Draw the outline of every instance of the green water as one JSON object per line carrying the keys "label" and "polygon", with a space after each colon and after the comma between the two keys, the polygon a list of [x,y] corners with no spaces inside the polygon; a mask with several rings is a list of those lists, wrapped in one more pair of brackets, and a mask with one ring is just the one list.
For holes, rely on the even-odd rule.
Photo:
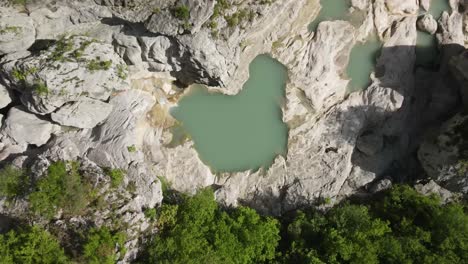
{"label": "green water", "polygon": [[380,51],[382,44],[378,39],[378,38],[374,36],[364,43],[359,43],[355,45],[351,51],[350,58],[347,69],[347,75],[351,80],[347,88],[348,93],[354,92],[366,89],[370,85],[371,81],[370,76],[374,69],[376,61]]}
{"label": "green water", "polygon": [[431,66],[438,57],[437,42],[435,36],[429,34],[429,33],[418,31],[417,35],[416,56],[416,66]]}
{"label": "green water", "polygon": [[350,0],[320,0],[321,8],[320,12],[316,19],[311,23],[310,23],[308,27],[310,31],[316,31],[317,28],[320,22],[324,21],[341,20],[347,20],[349,17],[348,9],[350,8]]}
{"label": "green water", "polygon": [[[435,35],[431,35],[425,32],[418,31],[417,39],[416,52],[416,66],[432,66],[436,61],[438,57],[439,53],[437,47],[437,41]],[[439,19],[444,11],[451,11],[450,6],[447,0],[432,0],[431,3],[429,12],[436,20]]]}
{"label": "green water", "polygon": [[239,94],[232,96],[209,92],[206,88],[200,85],[193,86],[188,94],[179,101],[178,107],[172,109],[171,114],[178,120],[191,137],[202,161],[209,166],[216,172],[235,171],[240,171],[270,166],[277,155],[285,155],[287,147],[287,127],[282,121],[281,105],[284,98],[284,89],[287,79],[287,71],[285,67],[267,55],[259,55],[250,65],[250,77]]}
{"label": "green water", "polygon": [[432,0],[431,3],[429,12],[436,20],[439,19],[444,11],[448,11],[450,10],[450,6],[448,0]]}

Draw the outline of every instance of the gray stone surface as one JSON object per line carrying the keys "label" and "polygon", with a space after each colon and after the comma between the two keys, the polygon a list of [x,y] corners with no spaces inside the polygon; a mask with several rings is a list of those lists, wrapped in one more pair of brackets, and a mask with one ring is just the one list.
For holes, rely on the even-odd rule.
{"label": "gray stone surface", "polygon": [[10,109],[7,116],[2,128],[1,133],[13,139],[16,143],[21,144],[32,144],[38,146],[45,144],[50,139],[51,135],[57,128],[55,125],[48,121],[39,118],[34,114],[27,112],[23,109],[19,107],[15,107]]}
{"label": "gray stone surface", "polygon": [[430,34],[435,34],[435,33],[437,30],[437,23],[431,14],[425,14],[425,15],[418,19],[417,24],[419,30],[426,32]]}
{"label": "gray stone surface", "polygon": [[35,30],[32,19],[25,14],[24,13],[20,13],[16,10],[12,8],[6,8],[0,7],[0,55],[25,50],[33,44],[35,40]]}
{"label": "gray stone surface", "polygon": [[0,109],[4,108],[5,107],[12,102],[11,95],[7,88],[3,85],[0,82]]}
{"label": "gray stone surface", "polygon": [[112,110],[113,106],[110,104],[97,100],[87,98],[83,97],[77,101],[66,105],[51,114],[51,119],[56,122],[62,125],[67,126],[71,126],[81,128],[92,128],[102,122],[108,117]]}
{"label": "gray stone surface", "polygon": [[126,74],[125,63],[114,51],[112,46],[86,37],[70,37],[60,41],[41,54],[24,57],[19,60],[9,60],[5,57],[3,61],[3,70],[9,74],[8,78],[12,85],[21,92],[21,101],[27,107],[29,111],[40,114],[49,114],[68,102],[75,101],[80,97],[84,96],[99,100],[107,100],[113,91],[128,89],[128,80],[121,77],[121,73]]}

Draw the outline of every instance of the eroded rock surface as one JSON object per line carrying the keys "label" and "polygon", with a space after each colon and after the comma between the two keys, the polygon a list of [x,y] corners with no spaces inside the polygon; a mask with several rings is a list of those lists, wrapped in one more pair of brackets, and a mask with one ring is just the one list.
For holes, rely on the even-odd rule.
{"label": "eroded rock surface", "polygon": [[33,113],[30,113],[19,107],[15,107],[10,109],[7,116],[4,124],[1,131],[3,135],[5,135],[11,138],[18,144],[32,144],[38,146],[45,144],[50,139],[51,135],[57,128],[54,124],[46,120],[41,119]]}
{"label": "eroded rock surface", "polygon": [[[214,17],[216,1],[182,0],[136,0],[54,1],[44,0],[42,4],[26,4],[26,11],[0,8],[0,51],[0,106],[3,116],[0,143],[0,158],[18,166],[32,166],[38,177],[51,162],[59,160],[80,160],[82,169],[91,180],[104,183],[103,192],[109,190],[109,180],[102,167],[119,168],[127,172],[121,187],[108,193],[106,201],[116,207],[117,216],[129,225],[128,251],[123,262],[135,259],[138,252],[137,234],[150,226],[142,210],[158,205],[162,199],[160,176],[175,190],[190,193],[207,186],[216,186],[216,199],[228,205],[247,204],[265,213],[278,215],[301,206],[316,205],[325,198],[335,202],[359,192],[377,192],[389,187],[394,182],[410,181],[413,174],[424,177],[426,173],[435,181],[418,187],[423,193],[438,192],[446,196],[446,191],[467,193],[462,126],[467,116],[459,115],[450,120],[433,137],[423,135],[458,111],[461,101],[459,94],[466,95],[466,53],[459,55],[466,47],[468,19],[460,1],[450,0],[451,8],[437,22],[428,15],[417,20],[419,7],[429,8],[429,1],[404,0],[352,0],[352,16],[363,22],[329,21],[320,23],[315,33],[306,28],[319,12],[319,0],[235,1],[218,10]],[[178,144],[172,143],[171,129],[175,123],[168,110],[177,104],[183,90],[174,84],[184,86],[196,83],[207,84],[211,90],[235,95],[248,78],[248,65],[258,54],[269,53],[289,69],[289,78],[283,110],[283,120],[289,127],[287,156],[277,156],[272,166],[261,170],[215,174],[200,160],[191,140],[185,139]],[[346,70],[352,47],[375,35],[383,42],[368,89],[348,94]],[[432,68],[415,68],[417,27],[437,36],[442,60]],[[107,211],[99,211],[92,217],[71,219],[67,224],[111,225]],[[28,205],[18,200],[16,212],[2,208],[0,212],[21,218]],[[190,16],[177,15],[178,7],[187,7]],[[418,170],[421,164],[425,173]]]}
{"label": "eroded rock surface", "polygon": [[33,44],[35,40],[35,28],[33,22],[31,18],[25,14],[16,12],[14,9],[0,7],[0,55],[2,55],[18,51],[25,50]]}

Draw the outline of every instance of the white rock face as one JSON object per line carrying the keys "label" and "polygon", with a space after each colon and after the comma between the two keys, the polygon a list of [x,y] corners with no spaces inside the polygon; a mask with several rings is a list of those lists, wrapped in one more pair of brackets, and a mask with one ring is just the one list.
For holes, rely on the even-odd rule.
{"label": "white rock face", "polygon": [[35,30],[32,19],[25,14],[24,13],[20,13],[13,9],[6,8],[0,7],[0,55],[25,50],[33,44],[35,40]]}
{"label": "white rock face", "polygon": [[52,120],[62,125],[67,126],[71,126],[81,128],[92,128],[99,124],[107,118],[111,112],[113,107],[112,105],[98,100],[90,99],[85,97],[79,99],[79,101],[68,104],[62,107],[51,115]]}
{"label": "white rock face", "polygon": [[419,1],[417,0],[385,0],[385,3],[388,8],[389,12],[392,14],[415,14],[419,9]]}
{"label": "white rock face", "polygon": [[422,9],[423,7],[423,10],[428,11],[429,11],[431,2],[431,0],[420,0],[420,5]]}
{"label": "white rock face", "polygon": [[123,61],[114,51],[112,45],[94,41],[85,37],[72,37],[63,39],[46,51],[38,55],[31,55],[24,57],[20,60],[16,60],[6,57],[3,61],[3,69],[7,74],[12,86],[21,91],[21,101],[27,107],[29,111],[40,114],[49,114],[68,102],[75,101],[83,95],[93,99],[102,100],[107,100],[112,92],[128,88],[128,81],[122,77],[127,73]]}
{"label": "white rock face", "polygon": [[92,143],[91,148],[88,153],[88,158],[100,166],[105,167],[122,168],[126,169],[132,161],[143,161],[143,156],[141,149],[141,142],[143,130],[147,127],[139,127],[139,121],[144,120],[146,114],[154,104],[155,100],[153,96],[147,92],[136,90],[131,90],[120,93],[109,101],[113,105],[113,109],[106,122],[94,129],[91,136],[94,142]]}
{"label": "white rock face", "polygon": [[57,127],[51,123],[47,121],[40,119],[35,115],[31,113],[26,112],[25,110],[18,107],[14,107],[9,111],[6,119],[2,128],[2,134],[7,136],[13,139],[16,143],[21,144],[32,144],[37,146],[41,146],[46,143],[50,138],[52,133],[56,131]]}
{"label": "white rock face", "polygon": [[96,5],[91,0],[86,0],[82,1],[68,1],[65,3],[60,3],[56,8],[51,10],[43,5],[33,10],[30,14],[30,16],[34,22],[34,25],[36,29],[36,39],[57,39],[62,35],[67,33],[69,34],[73,33],[79,35],[94,35],[93,32],[97,25],[101,24],[100,20],[104,18],[108,18],[112,17],[112,13],[107,8]]}
{"label": "white rock face", "polygon": [[425,14],[422,18],[418,19],[417,25],[419,30],[424,31],[430,34],[435,34],[435,33],[437,30],[437,21],[433,18],[431,14]]}
{"label": "white rock face", "polygon": [[353,26],[347,22],[343,21],[334,21],[332,22],[322,22],[319,26],[313,40],[305,47],[297,53],[283,52],[284,56],[280,56],[280,61],[286,61],[297,60],[290,67],[291,83],[302,90],[305,96],[312,106],[316,111],[321,111],[329,107],[334,104],[344,96],[348,80],[342,78],[348,61],[350,52],[355,42],[355,30]]}
{"label": "white rock face", "polygon": [[10,93],[5,86],[3,86],[0,82],[0,109],[4,108],[5,107],[9,104],[10,104],[12,100],[10,94]]}

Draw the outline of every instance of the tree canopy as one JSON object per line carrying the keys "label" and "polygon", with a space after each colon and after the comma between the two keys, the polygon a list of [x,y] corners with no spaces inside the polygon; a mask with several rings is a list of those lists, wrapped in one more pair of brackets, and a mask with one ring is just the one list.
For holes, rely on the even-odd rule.
{"label": "tree canopy", "polygon": [[345,203],[335,207],[326,213],[314,211],[298,212],[292,221],[286,226],[282,242],[282,256],[279,262],[286,263],[456,263],[468,263],[468,216],[463,205],[456,203],[442,205],[438,197],[434,196],[424,196],[407,186],[397,186],[386,193],[380,198],[369,204],[364,205]]}
{"label": "tree canopy", "polygon": [[[213,191],[206,189],[191,197],[185,197],[179,205],[166,206],[158,213],[165,218],[161,233],[155,236],[147,249],[150,263],[253,263],[257,263],[273,259],[275,255],[275,249],[279,239],[279,232],[278,221],[272,218],[259,216],[253,209],[242,207],[228,211],[220,208],[214,199]],[[169,218],[171,214],[173,219]]]}

